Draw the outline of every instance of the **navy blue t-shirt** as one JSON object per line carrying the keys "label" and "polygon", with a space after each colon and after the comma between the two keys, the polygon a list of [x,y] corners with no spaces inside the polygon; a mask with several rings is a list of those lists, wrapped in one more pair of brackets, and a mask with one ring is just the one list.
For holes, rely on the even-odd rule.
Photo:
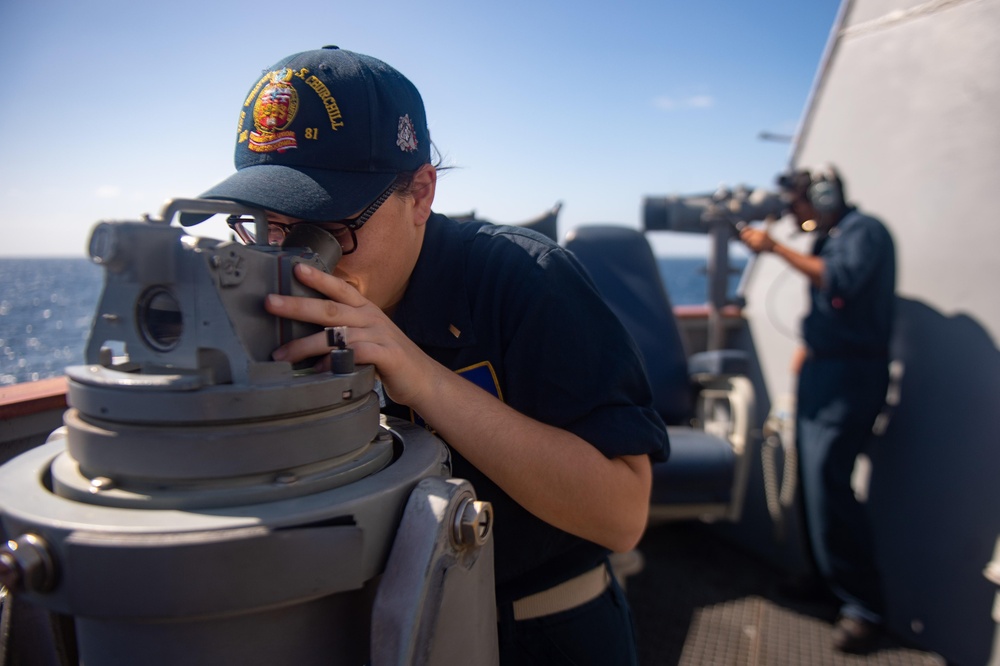
{"label": "navy blue t-shirt", "polygon": [[803,321],[803,338],[816,357],[873,358],[887,357],[893,319],[895,298],[895,255],[892,237],[881,221],[852,209],[827,235],[820,238],[814,243],[813,254],[824,259],[823,288],[810,287],[811,309]]}
{"label": "navy blue t-shirt", "polygon": [[[662,459],[667,439],[665,427],[652,407],[651,393],[636,347],[572,254],[543,236],[527,229],[476,222],[459,223],[433,213],[427,223],[422,250],[403,298],[392,319],[425,353],[529,417],[574,433],[610,457],[647,453]],[[604,548],[560,530],[532,516],[453,449],[453,475],[471,481],[479,498],[492,502],[495,514],[495,566],[498,602],[503,603],[546,588],[592,567],[608,553]],[[384,413],[423,423],[409,408],[388,402]]]}

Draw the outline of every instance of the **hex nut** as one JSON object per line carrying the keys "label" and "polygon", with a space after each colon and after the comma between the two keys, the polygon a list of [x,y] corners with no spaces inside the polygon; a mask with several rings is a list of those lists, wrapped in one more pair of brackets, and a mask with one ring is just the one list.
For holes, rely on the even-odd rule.
{"label": "hex nut", "polygon": [[491,503],[464,498],[456,513],[453,536],[456,544],[462,547],[478,547],[485,544],[492,530],[493,514]]}

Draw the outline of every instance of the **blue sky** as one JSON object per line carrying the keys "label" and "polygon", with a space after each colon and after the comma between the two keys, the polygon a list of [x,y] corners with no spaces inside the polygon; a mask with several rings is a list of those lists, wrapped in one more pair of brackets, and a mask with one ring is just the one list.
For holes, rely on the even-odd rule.
{"label": "blue sky", "polygon": [[[561,200],[560,233],[585,223],[610,222],[639,226],[643,196],[706,192],[722,183],[767,186],[786,165],[791,146],[758,139],[759,132],[795,133],[840,2],[836,0],[669,0],[457,2],[319,2],[72,0],[0,0],[0,59],[7,71],[0,95],[4,118],[0,165],[0,224],[4,230],[0,256],[84,256],[91,226],[101,219],[135,219],[158,210],[169,197],[195,196],[231,173],[238,107],[262,70],[288,54],[332,44],[381,58],[411,78],[425,99],[432,138],[451,169],[439,182],[435,210],[448,214],[471,211],[496,222],[517,222],[534,217]],[[200,234],[222,233],[209,222]]]}

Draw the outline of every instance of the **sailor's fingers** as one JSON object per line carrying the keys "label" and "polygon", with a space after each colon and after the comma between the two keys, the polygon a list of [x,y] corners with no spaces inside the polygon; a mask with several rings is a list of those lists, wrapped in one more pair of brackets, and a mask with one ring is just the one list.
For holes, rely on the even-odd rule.
{"label": "sailor's fingers", "polygon": [[758,252],[768,249],[769,245],[774,245],[766,231],[759,229],[748,227],[742,230],[740,234],[740,240],[746,244],[752,250]]}
{"label": "sailor's fingers", "polygon": [[334,301],[355,307],[361,307],[370,302],[352,286],[344,280],[303,263],[295,265],[295,277],[304,285],[310,287],[323,294]]}
{"label": "sailor's fingers", "polygon": [[325,327],[334,326],[359,326],[366,315],[359,307],[347,305],[337,301],[321,298],[298,297],[269,294],[265,300],[265,309],[270,313],[279,317],[320,325]]}
{"label": "sailor's fingers", "polygon": [[325,332],[321,332],[294,340],[276,349],[272,354],[272,358],[277,361],[286,361],[294,364],[309,358],[327,356],[331,348],[327,343],[327,337]]}

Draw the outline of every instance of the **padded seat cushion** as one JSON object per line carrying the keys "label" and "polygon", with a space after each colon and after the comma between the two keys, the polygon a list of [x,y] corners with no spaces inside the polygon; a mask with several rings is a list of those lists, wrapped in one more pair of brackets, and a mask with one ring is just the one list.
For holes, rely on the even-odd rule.
{"label": "padded seat cushion", "polygon": [[699,504],[728,503],[731,499],[735,458],[732,448],[725,440],[700,430],[684,427],[668,427],[670,446],[670,456],[668,462],[653,464],[653,487],[651,501],[653,505]]}
{"label": "padded seat cushion", "polygon": [[576,229],[565,245],[583,264],[606,302],[632,336],[639,349],[653,394],[653,405],[667,425],[688,424],[693,407],[693,398],[685,349],[653,252],[645,236],[638,230],[618,225],[590,225]]}
{"label": "padded seat cushion", "polygon": [[[566,245],[578,258],[590,274],[603,297],[633,337],[641,353],[652,391],[654,406],[668,426],[670,453],[668,461],[653,464],[653,487],[651,499],[653,505],[727,505],[731,499],[734,476],[735,454],[726,440],[686,426],[690,421],[694,405],[689,366],[678,327],[652,251],[645,236],[639,230],[615,225],[579,227]],[[709,373],[733,372],[744,368],[738,354],[718,351],[696,355],[693,371]]]}

